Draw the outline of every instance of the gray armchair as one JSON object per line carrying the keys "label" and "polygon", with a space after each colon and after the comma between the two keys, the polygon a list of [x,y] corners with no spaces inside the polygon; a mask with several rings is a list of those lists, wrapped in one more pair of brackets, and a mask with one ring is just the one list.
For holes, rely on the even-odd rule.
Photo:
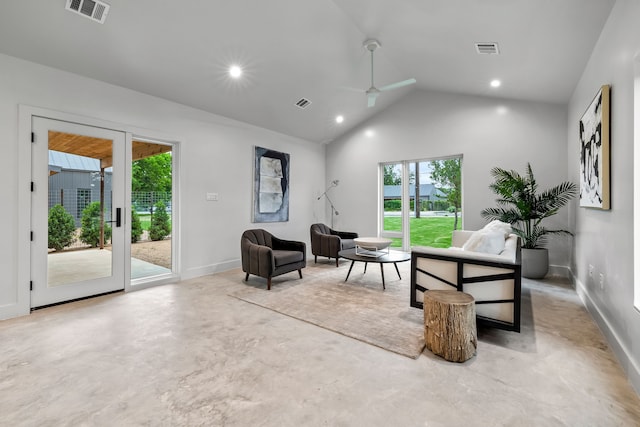
{"label": "gray armchair", "polygon": [[354,248],[355,244],[353,239],[358,238],[358,234],[354,232],[348,232],[336,231],[324,224],[319,223],[311,225],[310,229],[312,253],[315,257],[313,262],[317,262],[318,255],[336,259],[336,266],[339,266],[339,261],[338,252],[342,250]]}
{"label": "gray armchair", "polygon": [[271,279],[276,276],[297,270],[301,279],[302,275],[301,269],[306,266],[306,244],[303,242],[284,240],[277,238],[265,230],[261,229],[253,229],[244,231],[241,240],[241,247],[242,269],[246,274],[245,281],[247,281],[250,274],[256,275],[267,279],[267,289],[271,290]]}

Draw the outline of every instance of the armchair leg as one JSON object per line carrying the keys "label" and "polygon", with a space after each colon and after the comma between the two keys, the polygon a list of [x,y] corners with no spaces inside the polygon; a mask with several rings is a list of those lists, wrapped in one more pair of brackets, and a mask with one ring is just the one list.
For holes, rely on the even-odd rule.
{"label": "armchair leg", "polygon": [[245,281],[248,281],[249,275],[249,273],[246,273]]}
{"label": "armchair leg", "polygon": [[304,278],[302,276],[302,274],[301,269],[298,269],[298,271],[300,279]]}
{"label": "armchair leg", "polygon": [[272,278],[270,277],[268,277],[267,280],[267,290],[270,290],[271,288],[271,282]]}
{"label": "armchair leg", "polygon": [[336,259],[336,267],[339,267],[339,256],[337,256]]}
{"label": "armchair leg", "polygon": [[314,258],[314,263],[317,263],[317,255],[315,255]]}

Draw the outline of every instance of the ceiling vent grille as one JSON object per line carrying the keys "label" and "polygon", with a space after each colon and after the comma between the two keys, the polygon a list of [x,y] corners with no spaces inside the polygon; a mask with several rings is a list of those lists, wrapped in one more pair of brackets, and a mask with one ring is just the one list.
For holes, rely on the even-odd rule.
{"label": "ceiling vent grille", "polygon": [[97,22],[103,24],[111,6],[99,0],[67,0],[66,5],[66,10],[73,12]]}
{"label": "ceiling vent grille", "polygon": [[499,54],[499,50],[498,45],[497,43],[489,42],[485,42],[481,43],[477,43],[475,44],[477,53],[480,54],[492,54],[496,55]]}
{"label": "ceiling vent grille", "polygon": [[307,99],[303,98],[302,98],[294,104],[301,109],[304,109],[308,107],[311,103],[311,101]]}

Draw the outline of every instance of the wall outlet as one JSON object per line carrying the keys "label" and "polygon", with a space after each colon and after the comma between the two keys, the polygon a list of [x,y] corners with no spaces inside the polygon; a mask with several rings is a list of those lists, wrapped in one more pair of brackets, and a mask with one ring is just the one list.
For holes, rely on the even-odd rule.
{"label": "wall outlet", "polygon": [[209,201],[217,201],[219,200],[218,195],[218,193],[206,193],[206,200]]}
{"label": "wall outlet", "polygon": [[593,277],[594,270],[594,266],[590,264],[589,263],[588,269],[588,273],[589,277]]}
{"label": "wall outlet", "polygon": [[604,275],[605,274],[601,273],[599,275],[599,282],[600,290],[603,290],[604,288],[604,284],[605,280]]}

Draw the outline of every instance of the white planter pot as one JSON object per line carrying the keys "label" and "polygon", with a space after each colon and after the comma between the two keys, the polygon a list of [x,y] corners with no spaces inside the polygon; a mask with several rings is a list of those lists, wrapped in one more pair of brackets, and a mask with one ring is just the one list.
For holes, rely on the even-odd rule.
{"label": "white planter pot", "polygon": [[523,248],[521,251],[522,259],[522,276],[527,278],[536,279],[540,279],[545,277],[548,271],[549,264],[548,257],[548,250],[545,248],[527,249]]}

